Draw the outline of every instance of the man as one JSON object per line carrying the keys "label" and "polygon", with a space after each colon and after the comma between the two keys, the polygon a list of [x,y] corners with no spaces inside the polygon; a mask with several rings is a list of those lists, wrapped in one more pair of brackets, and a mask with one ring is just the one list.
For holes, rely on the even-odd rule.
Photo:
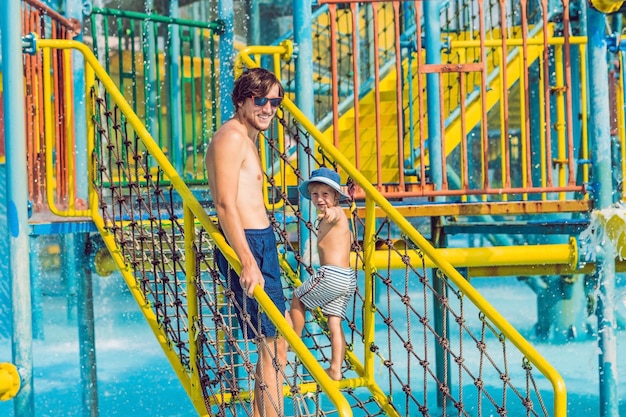
{"label": "man", "polygon": [[[256,369],[254,411],[255,416],[273,416],[284,415],[282,388],[282,370],[286,361],[286,343],[266,314],[258,312],[258,303],[252,298],[254,289],[258,285],[265,290],[280,311],[287,315],[278,262],[276,239],[266,212],[262,191],[264,172],[261,164],[257,145],[259,133],[269,128],[284,95],[284,89],[273,73],[261,68],[246,70],[236,81],[231,95],[236,114],[216,131],[207,150],[206,161],[209,185],[216,210],[220,227],[241,263],[242,269],[239,277],[232,271],[228,272],[226,259],[216,250],[216,257],[220,270],[225,277],[230,277],[229,286],[242,310],[237,313],[244,338],[253,339],[261,336],[264,342],[258,343],[259,358]],[[274,359],[280,366],[280,370],[273,366]],[[241,316],[244,311],[248,320]]]}

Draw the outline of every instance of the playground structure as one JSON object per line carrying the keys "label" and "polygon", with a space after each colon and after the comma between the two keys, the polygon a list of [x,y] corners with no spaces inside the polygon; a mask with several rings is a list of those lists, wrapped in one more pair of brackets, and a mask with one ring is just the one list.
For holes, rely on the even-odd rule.
{"label": "playground structure", "polygon": [[[279,239],[287,293],[313,270],[310,207],[299,201],[295,188],[318,165],[334,166],[340,172],[355,203],[349,210],[355,225],[354,265],[361,277],[349,320],[350,336],[345,379],[334,385],[321,369],[328,353],[323,321],[314,315],[303,340],[297,339],[259,288],[254,294],[296,352],[285,370],[286,415],[401,415],[521,413],[566,416],[566,388],[558,374],[513,327],[508,324],[470,284],[470,277],[518,276],[537,292],[539,315],[537,334],[558,343],[587,333],[579,318],[591,300],[598,318],[603,415],[613,415],[618,404],[607,400],[616,389],[614,379],[616,319],[610,297],[621,262],[622,201],[623,197],[624,105],[621,40],[605,32],[605,15],[583,3],[545,1],[536,3],[474,2],[371,2],[322,5],[312,14],[294,10],[295,27],[308,28],[270,46],[245,46],[231,66],[223,52],[229,33],[228,19],[209,22],[94,8],[79,32],[75,23],[30,0],[23,2],[24,67],[19,79],[26,81],[27,150],[7,146],[7,173],[12,177],[11,151],[26,155],[32,215],[28,221],[31,236],[67,233],[63,251],[89,251],[99,273],[106,273],[111,260],[120,270],[199,414],[237,415],[237,410],[250,409],[251,369],[257,346],[242,340],[232,314],[236,307],[210,257],[214,247],[224,252],[237,270],[237,260],[212,221],[213,212],[205,181],[202,153],[218,123],[228,117],[229,82],[242,67],[265,65],[280,75],[288,93],[274,127],[266,133],[260,150],[267,176],[267,206]],[[490,247],[448,247],[447,236],[464,233],[482,234]],[[11,89],[11,65],[3,65],[5,103],[25,94]],[[16,410],[29,410],[29,383],[16,398]],[[15,145],[16,126],[6,129],[7,145]],[[88,392],[88,406],[97,409],[97,392]],[[3,58],[12,45],[3,29]],[[15,345],[28,344],[28,335],[17,335]],[[385,335],[375,331],[377,321],[388,326]],[[11,250],[17,249],[20,233],[14,233]],[[23,327],[31,317],[20,316],[15,322]],[[29,359],[18,357],[22,370]],[[76,285],[84,287],[88,273]]]}

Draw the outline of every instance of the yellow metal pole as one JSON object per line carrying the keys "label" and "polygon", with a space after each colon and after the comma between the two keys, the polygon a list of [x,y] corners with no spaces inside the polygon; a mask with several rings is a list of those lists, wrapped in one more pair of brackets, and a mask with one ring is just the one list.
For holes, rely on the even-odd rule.
{"label": "yellow metal pole", "polygon": [[[564,65],[562,65],[564,55],[563,46],[559,45],[554,47],[555,75],[555,80],[556,84],[553,88],[556,98],[556,119],[554,126],[557,133],[557,157],[553,160],[554,164],[557,168],[558,184],[560,186],[567,185],[566,170],[567,159],[566,152],[566,143],[565,98],[565,88],[573,88],[565,85]],[[565,191],[558,194],[561,201],[567,197]]]}
{"label": "yellow metal pole", "polygon": [[[95,110],[95,102],[90,93],[93,90],[95,82],[95,74],[92,67],[88,65],[84,65],[85,77],[85,102],[86,138],[87,156],[93,155],[95,144],[95,129],[93,117]],[[91,212],[91,208],[97,208],[97,194],[94,187],[90,185],[94,184],[95,176],[94,168],[92,162],[92,158],[87,157],[88,192],[87,197],[88,208]],[[94,205],[90,205],[93,200]]]}
{"label": "yellow metal pole", "polygon": [[[376,206],[374,201],[370,198],[366,198],[366,203],[365,226],[363,240],[363,250],[365,277],[364,283],[363,326],[364,364],[364,377],[367,383],[368,388],[378,404],[383,408],[387,416],[394,417],[400,417],[397,411],[390,403],[388,396],[382,391],[376,382],[375,367],[376,353],[369,348],[375,344],[375,327],[376,307],[375,303],[376,295],[376,283],[374,279],[377,264],[374,259],[376,240]],[[350,264],[355,265],[354,260]]]}
{"label": "yellow metal pole", "polygon": [[44,118],[45,122],[44,129],[45,156],[46,164],[46,184],[49,184],[46,188],[46,194],[48,205],[52,213],[59,215],[63,215],[56,206],[54,194],[54,188],[51,184],[55,184],[53,172],[54,165],[52,155],[55,148],[53,144],[53,133],[55,124],[53,121],[52,106],[50,100],[46,98],[52,97],[52,90],[50,77],[51,63],[51,50],[48,49],[43,51],[42,56],[43,60],[42,64],[43,68],[43,91],[44,97],[43,104]]}
{"label": "yellow metal pole", "polygon": [[[521,169],[521,176],[522,174],[521,183],[522,187],[527,187],[529,182],[527,165],[531,162],[527,159],[528,135],[527,128],[522,127],[520,137],[520,147]],[[519,81],[520,85],[519,90],[519,99],[520,121],[525,121],[527,117],[525,104],[528,99],[526,96],[527,89],[525,76],[520,76]],[[520,74],[524,74],[525,68],[525,60],[521,59],[518,61]],[[527,199],[527,194],[524,194],[522,198]]]}
{"label": "yellow metal pole", "polygon": [[[363,238],[363,258],[365,275],[364,276],[363,328],[364,356],[364,377],[369,381],[375,378],[374,371],[374,364],[375,358],[374,353],[370,350],[370,346],[374,343],[375,329],[375,295],[376,293],[375,282],[373,278],[377,264],[374,259],[375,249],[375,236],[376,228],[375,205],[372,199],[366,197],[365,201],[366,205],[365,222]],[[355,265],[355,261],[353,258],[350,265]]]}
{"label": "yellow metal pole", "polygon": [[[185,263],[186,277],[188,321],[189,333],[189,358],[197,358],[198,352],[196,341],[198,338],[198,334],[204,330],[197,326],[197,321],[199,314],[199,308],[196,287],[196,283],[199,278],[197,275],[197,260],[195,248],[195,241],[196,237],[195,226],[195,218],[192,211],[188,208],[186,204],[183,204]],[[193,404],[198,408],[204,405],[201,382],[196,360],[192,359],[189,364],[190,382],[190,398]],[[205,413],[209,413],[205,406]]]}
{"label": "yellow metal pole", "polygon": [[[65,100],[65,119],[64,130],[66,143],[65,154],[68,184],[67,183],[68,199],[68,210],[70,213],[75,212],[76,208],[75,204],[76,202],[76,159],[74,156],[75,149],[74,120],[72,85],[72,75],[69,69],[72,68],[71,63],[71,51],[67,50],[62,53],[64,63],[63,66],[65,70],[63,74],[64,78],[63,84]],[[57,183],[57,188],[60,186]]]}
{"label": "yellow metal pole", "polygon": [[[575,269],[578,256],[577,242],[572,238],[569,244],[562,244],[527,246],[506,246],[471,248],[440,248],[434,249],[434,255],[424,255],[425,268],[436,268],[441,258],[445,258],[448,262],[456,268],[467,267],[473,268],[478,267],[554,265],[562,265]],[[404,254],[392,249],[390,250],[377,250],[372,254],[368,254],[372,262],[371,269],[384,268],[388,266],[394,269],[403,269],[407,266],[403,258]],[[406,252],[411,264],[421,264],[422,259],[418,250]]]}
{"label": "yellow metal pole", "polygon": [[[49,99],[43,99],[45,124],[44,130],[46,170],[46,182],[48,185],[46,188],[46,196],[50,210],[54,214],[61,216],[83,216],[88,217],[92,213],[88,210],[71,210],[63,211],[57,207],[54,194],[55,187],[50,185],[55,184],[53,153],[55,149],[54,140],[54,122],[53,107]],[[43,51],[43,70],[44,78],[43,83],[44,93],[44,97],[48,98],[52,96],[51,73],[51,50],[47,49]],[[44,41],[38,40],[38,43]]]}
{"label": "yellow metal pole", "polygon": [[20,377],[16,367],[10,363],[0,363],[0,401],[6,401],[11,399],[15,397],[19,391],[21,383]]}
{"label": "yellow metal pole", "polygon": [[[587,94],[587,48],[586,44],[581,44],[579,48],[580,50],[580,71],[581,93],[581,103],[588,103]],[[589,160],[588,127],[588,110],[586,105],[581,105],[581,142],[580,149],[582,149],[582,160]],[[582,167],[583,183],[589,183],[589,164],[583,164]]]}
{"label": "yellow metal pole", "polygon": [[[624,111],[617,111],[617,128],[618,140],[620,144],[621,157],[622,173],[626,171],[626,126],[624,114]],[[619,65],[619,82],[617,83],[616,92],[617,109],[624,109],[626,104],[624,101],[624,76],[626,73],[623,67],[624,59],[624,52],[620,50],[618,56],[622,65]],[[622,177],[621,185],[622,187],[622,201],[626,195],[626,182]],[[620,42],[623,40],[621,37]]]}

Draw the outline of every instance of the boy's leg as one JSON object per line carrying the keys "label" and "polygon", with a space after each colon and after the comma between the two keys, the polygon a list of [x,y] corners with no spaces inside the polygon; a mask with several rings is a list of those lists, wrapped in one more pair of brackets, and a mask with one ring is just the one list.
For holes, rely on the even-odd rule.
{"label": "boy's leg", "polygon": [[328,316],[328,326],[330,334],[331,348],[331,364],[327,371],[332,380],[341,380],[343,376],[342,371],[342,367],[345,356],[345,346],[346,344],[345,337],[342,326],[342,318],[337,316]]}

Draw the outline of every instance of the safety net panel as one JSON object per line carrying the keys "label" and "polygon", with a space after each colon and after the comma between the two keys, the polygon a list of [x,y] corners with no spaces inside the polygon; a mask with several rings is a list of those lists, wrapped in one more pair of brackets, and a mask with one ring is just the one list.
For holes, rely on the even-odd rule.
{"label": "safety net panel", "polygon": [[[260,333],[240,323],[252,324],[247,302],[238,302],[228,282],[234,278],[232,270],[221,274],[215,260],[216,243],[198,219],[185,212],[190,199],[198,198],[209,215],[215,215],[206,187],[189,190],[175,187],[170,169],[159,160],[159,152],[146,145],[151,139],[130,126],[131,117],[116,105],[98,81],[91,92],[95,145],[91,158],[94,188],[99,198],[99,214],[104,222],[104,232],[112,236],[116,245],[108,249],[121,254],[130,288],[138,290],[140,307],[156,320],[155,331],[166,352],[175,357],[174,368],[189,387],[191,400],[200,396],[208,413],[216,415],[252,415],[255,385],[263,408],[284,415],[338,415],[336,408],[292,351],[288,351],[285,365],[273,354],[274,375],[266,376],[256,367],[261,351],[277,351]],[[357,416],[454,414],[463,415],[550,415],[551,386],[532,364],[476,306],[471,303],[453,279],[440,271],[411,237],[397,226],[395,214],[374,206],[375,216],[366,219],[362,202],[353,200],[345,207],[352,219],[352,266],[358,273],[358,285],[344,322],[348,348],[343,367],[343,379],[337,383]],[[267,206],[278,244],[285,298],[289,306],[293,289],[309,277],[318,266],[314,249],[317,231],[312,206],[300,199],[296,186],[321,165],[340,171],[347,194],[354,195],[358,186],[289,112],[281,108],[274,126],[263,134],[261,152],[266,171]],[[328,326],[318,310],[308,316],[302,339],[324,368],[331,357]]]}
{"label": "safety net panel", "polygon": [[[252,401],[255,381],[261,378],[256,369],[260,349],[275,350],[276,346],[268,346],[264,337],[254,330],[246,303],[240,304],[227,284],[234,276],[230,269],[225,275],[220,273],[214,258],[215,245],[204,228],[193,218],[183,216],[185,201],[129,122],[128,118],[97,82],[92,92],[95,149],[91,157],[94,187],[99,199],[99,214],[103,219],[105,232],[114,237],[115,245],[110,251],[120,253],[125,264],[122,273],[130,276],[130,286],[138,290],[140,306],[156,317],[156,334],[167,352],[173,353],[176,359],[173,365],[178,374],[198,383],[193,387],[201,393],[206,410],[213,415],[252,415]],[[281,367],[277,358],[272,358],[282,383],[280,396],[285,398],[284,405],[271,400],[276,396],[268,395],[262,407],[283,415],[337,415],[333,404],[327,399],[294,354],[290,351],[286,365]],[[352,393],[355,408],[379,408],[372,399],[361,399]],[[316,347],[323,362],[328,344],[327,338]],[[252,329],[252,334],[236,320],[237,312]],[[285,295],[290,297],[291,285],[285,276]],[[321,330],[306,336],[324,337]],[[208,213],[214,213],[209,203],[204,202]],[[280,223],[274,221],[273,225],[279,233]],[[193,227],[185,226],[186,220],[195,223]]]}

